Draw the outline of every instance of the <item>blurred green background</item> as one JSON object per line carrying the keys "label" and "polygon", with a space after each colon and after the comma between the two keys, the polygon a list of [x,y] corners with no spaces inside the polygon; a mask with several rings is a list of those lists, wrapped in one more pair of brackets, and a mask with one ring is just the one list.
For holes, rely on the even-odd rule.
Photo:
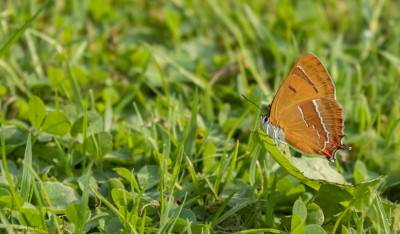
{"label": "blurred green background", "polygon": [[[274,95],[296,61],[306,52],[311,52],[318,56],[335,82],[337,99],[344,109],[345,133],[344,143],[352,147],[352,151],[340,152],[338,156],[341,172],[348,182],[355,183],[355,170],[365,181],[387,174],[386,185],[378,192],[385,198],[394,202],[400,199],[400,129],[400,26],[399,2],[386,0],[326,1],[253,0],[249,1],[177,0],[168,1],[86,0],[51,1],[19,36],[17,31],[44,6],[45,1],[19,1],[3,0],[0,4],[0,48],[10,42],[10,47],[0,53],[0,107],[5,120],[35,134],[30,122],[28,102],[34,94],[45,103],[47,111],[61,110],[68,118],[73,130],[86,109],[95,113],[94,119],[101,121],[102,130],[111,133],[112,147],[102,157],[96,159],[95,170],[106,171],[102,183],[114,175],[113,168],[124,167],[137,172],[149,165],[159,165],[173,176],[175,162],[182,162],[174,190],[181,190],[190,181],[210,176],[212,182],[222,178],[217,169],[235,167],[233,177],[248,182],[253,186],[260,186],[263,168],[255,169],[260,165],[252,161],[254,143],[249,132],[259,121],[259,111],[239,95],[243,93],[266,110]],[[39,143],[55,150],[51,157],[49,152],[34,153],[34,163],[42,169],[41,173],[60,181],[72,176],[60,169],[56,144],[60,144],[69,158],[73,177],[81,176],[87,163],[82,163],[82,157],[74,147],[77,142],[82,143],[82,136],[71,132],[59,137],[58,143],[37,138]],[[275,214],[277,218],[291,213],[295,198],[285,203],[276,204]],[[237,165],[225,165],[222,160],[226,152],[233,153],[239,141]],[[12,150],[7,158],[19,165],[25,151]],[[268,157],[273,175],[279,166],[262,149],[259,158]],[[189,191],[203,198],[198,207],[214,203],[198,190]],[[260,227],[278,227],[282,221],[276,221]],[[166,153],[170,153],[163,165],[159,155]],[[200,223],[207,223],[201,214],[196,220]],[[249,181],[249,173],[255,173],[255,179]],[[312,196],[313,192],[304,189],[303,193]],[[164,183],[170,183],[171,176],[166,176]],[[43,171],[45,167],[55,168]],[[177,200],[182,203],[182,195]],[[25,149],[25,144],[18,145]]]}

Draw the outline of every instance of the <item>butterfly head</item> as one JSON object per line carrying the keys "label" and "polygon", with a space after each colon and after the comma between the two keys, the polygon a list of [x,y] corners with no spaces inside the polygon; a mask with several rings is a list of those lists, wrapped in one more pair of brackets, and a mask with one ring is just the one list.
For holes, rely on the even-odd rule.
{"label": "butterfly head", "polygon": [[269,115],[261,115],[261,124],[263,125],[269,122]]}

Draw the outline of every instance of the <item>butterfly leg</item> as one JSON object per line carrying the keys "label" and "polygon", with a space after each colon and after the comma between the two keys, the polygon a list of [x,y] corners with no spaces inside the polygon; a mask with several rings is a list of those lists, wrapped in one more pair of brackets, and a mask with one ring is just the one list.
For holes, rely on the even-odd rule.
{"label": "butterfly leg", "polygon": [[255,132],[259,127],[261,124],[260,122],[256,127],[256,128],[251,131],[251,132]]}
{"label": "butterfly leg", "polygon": [[[287,143],[279,139],[277,141],[277,146],[280,151],[284,152],[286,148],[287,144]],[[280,143],[284,145],[282,149],[280,146]]]}
{"label": "butterfly leg", "polygon": [[284,147],[282,151],[284,152],[286,148],[287,144],[288,143],[286,143],[282,141],[282,142],[284,145]]}
{"label": "butterfly leg", "polygon": [[282,143],[284,146],[282,151],[285,151],[287,143],[284,140],[280,139],[281,133],[280,135],[280,131],[283,131],[279,129],[276,129],[275,133],[274,131],[275,144],[275,146],[276,144],[281,151],[279,143]]}
{"label": "butterfly leg", "polygon": [[277,136],[278,130],[277,130],[275,131],[274,132],[274,137],[275,145],[278,146],[279,149],[278,142],[278,134]]}

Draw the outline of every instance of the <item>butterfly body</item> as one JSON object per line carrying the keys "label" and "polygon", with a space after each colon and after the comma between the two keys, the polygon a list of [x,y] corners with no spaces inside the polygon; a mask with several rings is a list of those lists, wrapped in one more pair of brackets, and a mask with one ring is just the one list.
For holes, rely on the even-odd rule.
{"label": "butterfly body", "polygon": [[344,136],[343,130],[344,126],[343,119],[342,108],[336,99],[335,87],[330,76],[320,61],[315,55],[308,53],[301,57],[293,67],[272,101],[268,115],[261,116],[261,123],[266,133],[272,137],[276,143],[287,143],[299,151],[309,154],[325,156],[330,161],[335,161],[335,156],[338,150],[350,149],[341,142]]}

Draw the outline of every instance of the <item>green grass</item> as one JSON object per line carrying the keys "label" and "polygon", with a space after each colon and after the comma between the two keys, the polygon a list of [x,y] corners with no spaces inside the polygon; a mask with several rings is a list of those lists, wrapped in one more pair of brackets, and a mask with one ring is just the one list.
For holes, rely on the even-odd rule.
{"label": "green grass", "polygon": [[[399,3],[390,1],[199,1],[195,0],[165,1],[72,0],[68,1],[4,1],[0,6],[0,120],[1,124],[0,211],[0,231],[13,233],[35,227],[46,232],[73,233],[264,233],[393,233],[400,231],[400,208],[396,202],[400,199],[400,75],[400,28]],[[265,110],[296,60],[305,52],[312,52],[320,58],[335,82],[337,98],[344,108],[345,134],[344,143],[354,149],[339,154],[335,165],[322,158],[300,156],[288,149],[282,153],[262,131],[249,133],[259,122],[259,111],[239,95],[245,94]]]}

